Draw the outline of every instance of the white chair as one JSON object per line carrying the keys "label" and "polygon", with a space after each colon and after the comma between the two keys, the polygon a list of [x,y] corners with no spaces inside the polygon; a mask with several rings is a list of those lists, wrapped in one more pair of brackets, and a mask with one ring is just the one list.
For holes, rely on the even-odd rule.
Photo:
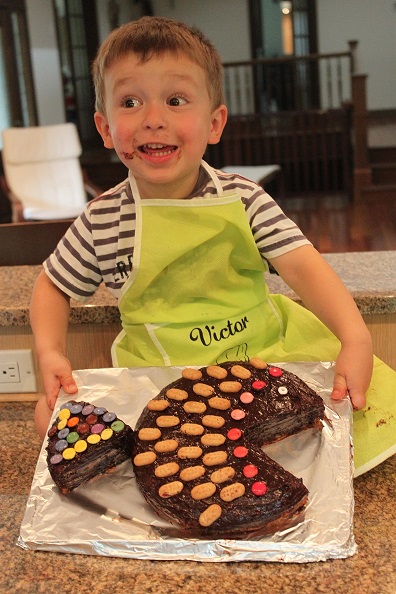
{"label": "white chair", "polygon": [[79,160],[82,150],[76,126],[71,123],[55,125],[5,129],[2,133],[3,143],[2,159],[5,177],[10,193],[10,198],[14,206],[19,202],[23,215],[19,220],[54,220],[74,218],[81,214],[87,202],[87,193],[91,198],[99,194],[99,189],[85,181]]}
{"label": "white chair", "polygon": [[255,182],[263,187],[271,181],[279,177],[281,173],[281,165],[272,164],[271,165],[249,166],[233,165],[222,167],[222,171],[230,173],[236,173],[250,180]]}

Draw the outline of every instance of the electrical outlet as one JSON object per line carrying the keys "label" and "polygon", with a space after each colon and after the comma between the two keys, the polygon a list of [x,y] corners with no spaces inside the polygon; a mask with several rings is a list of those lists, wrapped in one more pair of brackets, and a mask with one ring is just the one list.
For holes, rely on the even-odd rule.
{"label": "electrical outlet", "polygon": [[32,353],[31,349],[22,349],[18,350],[0,350],[0,393],[27,393],[36,392],[37,390]]}

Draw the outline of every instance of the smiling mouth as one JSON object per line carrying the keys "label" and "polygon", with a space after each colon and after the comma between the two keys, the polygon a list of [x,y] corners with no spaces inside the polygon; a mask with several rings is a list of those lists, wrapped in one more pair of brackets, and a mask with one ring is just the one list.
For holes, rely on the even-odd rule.
{"label": "smiling mouth", "polygon": [[160,157],[169,155],[177,150],[177,146],[172,145],[154,144],[145,144],[138,147],[138,150],[141,152],[151,156],[156,156]]}

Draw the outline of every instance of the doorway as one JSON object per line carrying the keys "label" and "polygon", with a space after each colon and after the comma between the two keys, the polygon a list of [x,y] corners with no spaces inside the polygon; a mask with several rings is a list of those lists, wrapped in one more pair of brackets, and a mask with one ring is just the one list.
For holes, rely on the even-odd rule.
{"label": "doorway", "polygon": [[[262,112],[292,111],[296,109],[311,109],[319,106],[319,79],[316,61],[291,61],[292,57],[317,53],[316,0],[251,0],[249,4],[250,10],[251,38],[251,50],[253,59],[275,60],[273,64],[264,69],[257,78],[256,96],[260,97],[258,108]],[[298,81],[301,101],[297,104],[296,99],[290,91],[292,87],[291,81]]]}
{"label": "doorway", "polygon": [[91,77],[90,66],[98,48],[98,32],[95,0],[54,0],[55,17],[61,65],[65,106],[66,120],[76,124],[84,148],[90,148],[100,146],[99,137],[96,131],[92,115],[94,111],[94,91]]}
{"label": "doorway", "polygon": [[37,124],[37,117],[34,97],[32,73],[31,69],[25,9],[23,0],[0,0],[0,130],[10,127],[28,126]]}

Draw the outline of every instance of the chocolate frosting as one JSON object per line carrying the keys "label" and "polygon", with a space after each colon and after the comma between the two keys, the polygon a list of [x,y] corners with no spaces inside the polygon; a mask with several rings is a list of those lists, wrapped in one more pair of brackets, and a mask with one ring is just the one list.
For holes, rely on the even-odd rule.
{"label": "chocolate frosting", "polygon": [[[294,374],[273,366],[267,366],[257,359],[250,362],[229,362],[199,369],[200,376],[192,380],[189,373],[165,387],[154,400],[163,402],[166,407],[163,411],[151,410],[151,403],[143,410],[136,427],[137,434],[133,454],[134,466],[137,482],[147,500],[159,514],[177,526],[181,533],[201,537],[224,537],[241,538],[254,533],[265,534],[285,527],[297,517],[307,501],[308,491],[301,481],[263,453],[260,446],[283,438],[309,427],[320,427],[324,414],[324,405],[320,396]],[[197,500],[190,494],[195,486],[213,482],[210,477],[214,471],[224,467],[233,469],[233,476],[222,483],[215,483],[215,491],[206,498]],[[213,503],[221,508],[221,516],[208,526],[200,525],[200,515]],[[193,466],[200,466],[204,469],[202,475],[190,481],[180,479],[181,470]],[[245,492],[231,501],[223,501],[222,491],[225,486],[236,485]],[[166,478],[155,476],[156,469],[170,462],[177,463],[178,470]],[[225,452],[226,460],[213,466],[204,462],[206,453]],[[191,447],[202,449],[202,454],[193,459],[180,458],[180,448]],[[219,445],[204,445],[200,438],[211,434],[224,435],[224,443]],[[160,489],[172,482],[178,482],[179,493],[166,497],[160,495]],[[157,444],[166,440],[176,440],[177,450],[159,453]],[[138,455],[151,452],[155,460],[142,465]],[[192,424],[201,428],[201,434],[192,435],[184,431]],[[206,425],[205,418],[215,416],[220,427]],[[258,468],[255,476],[244,476],[246,466]],[[199,403],[203,412],[189,412],[191,402]],[[151,440],[139,430],[158,429]],[[173,418],[173,426],[162,426],[163,421],[158,417]],[[212,373],[223,374],[222,378],[213,377]],[[197,394],[206,390],[208,395]]]}

